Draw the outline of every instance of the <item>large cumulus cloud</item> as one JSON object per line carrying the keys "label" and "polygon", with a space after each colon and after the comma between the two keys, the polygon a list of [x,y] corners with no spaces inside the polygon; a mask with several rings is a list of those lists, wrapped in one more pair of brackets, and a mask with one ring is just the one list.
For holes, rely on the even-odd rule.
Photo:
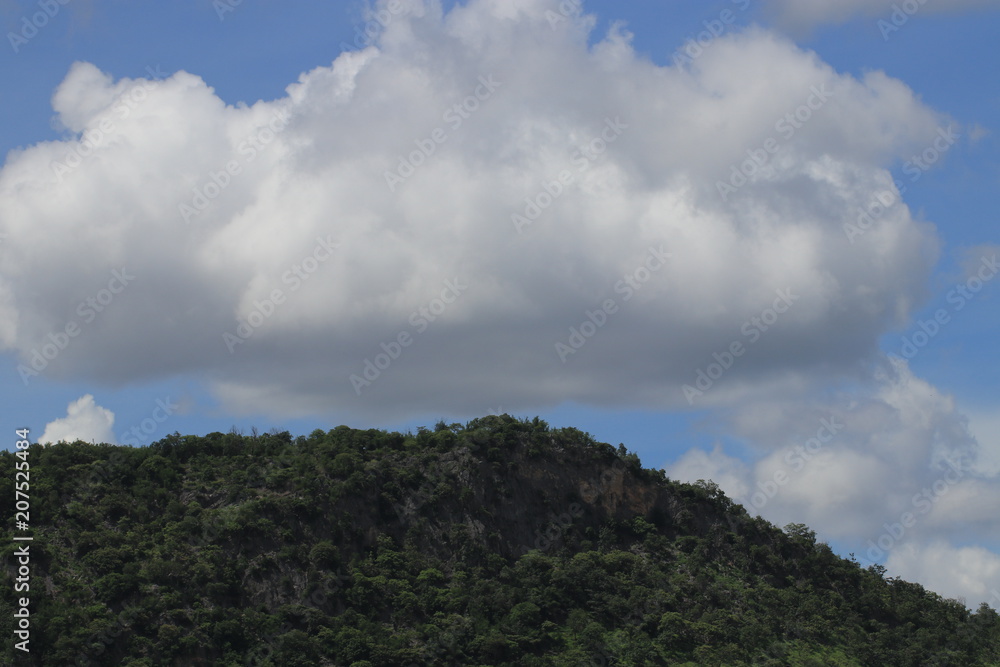
{"label": "large cumulus cloud", "polygon": [[[0,175],[0,231],[7,234],[0,273],[0,343],[49,377],[124,383],[186,372],[204,373],[228,409],[269,412],[403,415],[428,410],[482,412],[488,405],[537,408],[570,399],[602,405],[689,406],[682,388],[736,340],[747,348],[712,390],[698,397],[702,405],[725,404],[763,386],[793,388],[815,376],[849,376],[875,349],[879,335],[904,321],[920,301],[938,250],[932,225],[914,217],[896,194],[887,166],[932,142],[948,120],[923,105],[905,85],[876,71],[854,79],[774,33],[754,28],[717,39],[693,62],[659,66],[634,53],[622,27],[589,41],[592,19],[561,15],[555,0],[474,0],[445,14],[437,2],[409,1],[372,46],[301,75],[281,99],[229,105],[195,74],[180,72],[159,80],[119,80],[87,63],[74,64],[52,101],[66,137],[11,153]],[[778,292],[794,294],[794,305],[752,345],[741,327],[773,306]],[[843,230],[881,194],[894,201],[860,239]],[[580,348],[571,328],[595,332]]]}

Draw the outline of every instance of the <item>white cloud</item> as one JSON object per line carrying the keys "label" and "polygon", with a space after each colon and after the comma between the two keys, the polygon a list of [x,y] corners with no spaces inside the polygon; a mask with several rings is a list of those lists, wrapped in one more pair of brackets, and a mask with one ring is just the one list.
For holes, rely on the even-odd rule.
{"label": "white cloud", "polygon": [[1000,609],[1000,556],[980,547],[954,547],[939,540],[926,545],[904,545],[891,554],[886,564],[888,574],[912,581],[919,581],[927,588],[948,598],[963,599],[968,606],[975,608],[982,602],[986,602],[996,609]]}
{"label": "white cloud", "polygon": [[693,483],[699,480],[712,480],[730,497],[744,497],[748,492],[746,465],[740,460],[725,454],[718,443],[710,453],[696,447],[691,449],[675,462],[663,467],[668,477],[684,482]]}
{"label": "white cloud", "polygon": [[[893,205],[865,235],[851,243],[842,228],[892,184],[887,164],[928,142],[945,119],[922,104],[904,84],[875,71],[859,79],[840,73],[783,38],[757,28],[722,37],[689,67],[658,67],[634,53],[620,29],[588,48],[589,18],[549,24],[556,0],[474,0],[443,15],[437,3],[415,3],[387,27],[379,48],[340,55],[332,65],[303,74],[282,99],[229,107],[196,75],[180,72],[158,83],[118,80],[83,62],[73,67],[53,98],[59,121],[75,134],[11,154],[0,175],[4,261],[0,266],[0,342],[51,377],[116,382],[148,380],[179,372],[202,372],[228,410],[277,414],[313,412],[399,419],[423,411],[479,412],[489,405],[540,408],[567,400],[603,405],[688,406],[681,388],[735,341],[747,341],[740,325],[771,307],[778,289],[796,294],[795,305],[737,361],[701,405],[730,403],[767,387],[794,389],[818,374],[833,378],[872,352],[881,333],[904,320],[922,299],[938,247],[933,227],[913,220],[906,205]],[[717,186],[770,139],[781,147],[768,166],[723,202]],[[610,298],[617,307],[605,326],[563,364],[556,350]],[[551,194],[560,193],[520,235],[511,219]],[[72,322],[80,330],[53,359],[36,355]],[[391,192],[385,177],[412,154],[422,164]],[[253,335],[230,352],[222,336],[249,318]],[[113,271],[124,268],[136,278],[118,294],[108,291]],[[449,305],[439,300],[448,280],[469,286]],[[666,264],[646,274],[651,247],[673,254]],[[379,379],[358,394],[349,378],[366,371]],[[85,154],[83,166],[54,174],[69,153]],[[184,222],[178,205],[205,208]],[[638,291],[625,287],[625,277],[647,280]],[[340,242],[332,254],[319,246]],[[400,334],[411,344],[395,349]]]}
{"label": "white cloud", "polygon": [[[993,470],[995,449],[970,433],[966,417],[958,411],[952,398],[911,373],[905,361],[889,359],[877,366],[873,378],[857,383],[847,395],[831,394],[830,385],[821,383],[797,396],[764,396],[732,410],[721,428],[759,454],[755,460],[744,461],[728,455],[719,446],[709,454],[696,448],[665,469],[669,475],[689,482],[699,478],[714,480],[739,503],[777,525],[805,522],[824,540],[836,540],[865,564],[885,561],[913,580],[943,594],[965,596],[972,606],[983,600],[958,563],[973,562],[976,580],[990,581],[992,563],[1000,561],[1000,555],[984,549],[956,552],[962,559],[947,560],[938,548],[925,552],[923,544],[980,541],[981,536],[999,534],[1000,522],[995,509],[1000,503],[1000,483]],[[978,433],[984,433],[991,420],[974,420]],[[926,575],[937,568],[941,570],[933,578]]]}
{"label": "white cloud", "polygon": [[115,417],[113,412],[96,404],[93,395],[87,394],[68,405],[67,416],[53,421],[47,424],[39,442],[57,443],[61,441],[72,442],[79,440],[90,442],[115,444],[116,442],[112,429]]}

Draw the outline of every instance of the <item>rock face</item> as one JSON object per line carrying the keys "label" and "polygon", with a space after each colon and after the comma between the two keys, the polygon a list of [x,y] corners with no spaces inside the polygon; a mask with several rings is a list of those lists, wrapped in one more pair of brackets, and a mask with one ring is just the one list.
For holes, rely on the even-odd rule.
{"label": "rock face", "polygon": [[[422,547],[442,557],[454,556],[456,544],[450,536],[457,525],[466,528],[465,538],[509,559],[532,549],[548,550],[594,543],[602,527],[640,517],[675,535],[684,505],[661,474],[641,469],[634,455],[626,462],[614,448],[591,441],[585,434],[575,432],[576,442],[565,442],[566,434],[552,434],[539,425],[536,431],[506,433],[499,437],[501,447],[462,445],[429,458],[426,453],[401,460],[399,467],[420,472],[408,485],[390,476],[376,476],[375,486],[398,494],[391,502],[392,514],[384,512],[385,495],[376,496],[374,488],[358,508],[362,513],[356,520],[405,540],[415,521],[422,520],[420,537]],[[726,522],[724,515],[706,509],[705,520],[709,523]],[[381,522],[373,509],[382,501]],[[361,549],[371,545],[367,538],[356,545]],[[498,417],[494,424],[507,424]]]}
{"label": "rock face", "polygon": [[[292,439],[289,434],[169,436],[145,449],[82,443],[32,449],[32,653],[16,657],[9,641],[0,652],[1,664],[70,665],[372,665],[829,664],[861,665],[1000,664],[1000,617],[988,609],[972,615],[964,606],[836,556],[804,526],[790,526],[787,534],[734,504],[711,483],[681,484],[640,466],[637,457],[571,428],[551,429],[543,422],[493,416],[407,435],[341,427]],[[14,455],[0,455],[0,508],[12,516]],[[13,586],[0,587],[4,608],[14,607]],[[11,637],[10,613],[0,623]],[[8,526],[0,544],[13,544]]]}

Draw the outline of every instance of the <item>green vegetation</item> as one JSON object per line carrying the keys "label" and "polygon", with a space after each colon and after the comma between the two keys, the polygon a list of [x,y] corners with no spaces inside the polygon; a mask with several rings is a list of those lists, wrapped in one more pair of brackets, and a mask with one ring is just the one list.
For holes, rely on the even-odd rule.
{"label": "green vegetation", "polygon": [[[408,434],[340,427],[295,438],[286,432],[249,436],[215,433],[202,437],[172,435],[146,448],[77,444],[30,448],[32,541],[31,655],[13,650],[13,581],[0,588],[3,610],[3,664],[72,665],[385,665],[991,665],[1000,664],[1000,617],[985,605],[976,613],[917,586],[836,556],[804,525],[790,525],[783,531],[749,515],[710,483],[682,484],[640,467],[637,456],[596,441],[576,429],[550,429],[544,422],[493,416]],[[0,454],[0,503],[6,519],[0,545],[8,575],[13,571],[14,454]]]}

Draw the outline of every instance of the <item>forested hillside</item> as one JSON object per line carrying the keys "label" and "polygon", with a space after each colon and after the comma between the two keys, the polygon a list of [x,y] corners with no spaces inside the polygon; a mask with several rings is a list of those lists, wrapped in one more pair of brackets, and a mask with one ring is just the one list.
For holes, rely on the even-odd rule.
{"label": "forested hillside", "polygon": [[973,614],[961,604],[835,555],[802,524],[779,528],[749,515],[710,483],[681,484],[640,466],[637,457],[571,428],[551,429],[543,422],[493,416],[409,434],[341,427],[309,434],[169,436],[144,449],[79,443],[31,448],[31,653],[13,649],[14,571],[14,453],[0,454],[0,506],[5,514],[1,547],[8,580],[3,586],[3,664],[70,665],[341,665],[345,666],[456,665],[1000,665],[1000,617],[985,605]]}

